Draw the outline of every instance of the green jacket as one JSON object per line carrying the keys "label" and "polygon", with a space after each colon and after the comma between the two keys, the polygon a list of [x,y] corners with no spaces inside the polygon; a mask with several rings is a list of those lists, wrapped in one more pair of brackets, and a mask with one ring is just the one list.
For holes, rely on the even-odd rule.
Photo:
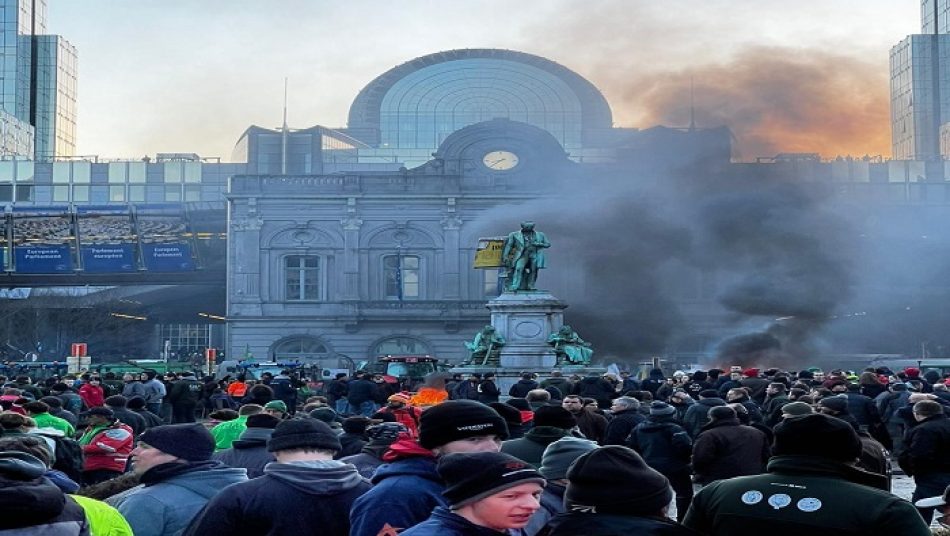
{"label": "green jacket", "polygon": [[51,428],[62,431],[67,438],[73,438],[75,433],[74,427],[66,420],[52,415],[48,413],[43,413],[32,416],[37,425],[37,428]]}
{"label": "green jacket", "polygon": [[75,495],[70,495],[84,510],[89,523],[91,536],[134,536],[133,531],[123,516],[113,507],[101,501],[83,496]]}
{"label": "green jacket", "polygon": [[882,477],[833,460],[802,456],[777,456],[769,460],[766,474],[717,481],[705,487],[695,497],[682,523],[689,528],[711,536],[843,536],[931,536],[929,528],[911,503],[881,489]]}
{"label": "green jacket", "polygon": [[239,416],[237,419],[220,423],[211,429],[211,434],[215,439],[216,451],[231,448],[233,441],[237,440],[246,429],[246,423],[248,416]]}

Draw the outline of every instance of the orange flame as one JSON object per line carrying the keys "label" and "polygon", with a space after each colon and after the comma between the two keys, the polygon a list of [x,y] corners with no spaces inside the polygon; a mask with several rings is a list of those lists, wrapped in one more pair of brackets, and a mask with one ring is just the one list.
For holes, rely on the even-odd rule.
{"label": "orange flame", "polygon": [[443,389],[438,389],[430,387],[422,387],[410,400],[410,405],[426,407],[438,404],[444,401],[448,398],[448,393]]}

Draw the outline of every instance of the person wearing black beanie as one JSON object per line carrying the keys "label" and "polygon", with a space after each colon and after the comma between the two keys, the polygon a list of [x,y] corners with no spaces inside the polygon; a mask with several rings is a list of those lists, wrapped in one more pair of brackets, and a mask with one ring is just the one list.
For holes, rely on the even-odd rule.
{"label": "person wearing black beanie", "polygon": [[545,406],[540,408],[535,412],[534,425],[523,437],[504,441],[500,450],[536,467],[540,467],[544,452],[548,445],[564,437],[569,437],[576,424],[575,418],[568,410],[558,406]]}
{"label": "person wearing black beanie", "polygon": [[822,413],[785,418],[774,429],[773,457],[769,460],[766,474],[714,481],[697,493],[683,521],[685,526],[709,535],[747,536],[766,534],[778,536],[857,534],[891,534],[905,536],[926,536],[930,534],[928,527],[912,504],[889,492],[886,477],[861,470],[853,464],[861,453],[861,442],[850,424]]}
{"label": "person wearing black beanie", "polygon": [[453,400],[441,403],[424,410],[420,417],[418,442],[406,435],[393,443],[384,458],[389,463],[380,467],[373,477],[374,488],[354,502],[350,517],[352,536],[376,536],[380,531],[393,529],[402,530],[418,524],[428,518],[435,507],[449,506],[442,494],[445,486],[436,468],[438,457],[455,453],[498,452],[502,440],[509,436],[505,420],[492,408],[477,402],[468,400]]}
{"label": "person wearing black beanie", "polygon": [[230,467],[247,469],[248,478],[256,478],[263,475],[265,466],[275,460],[273,453],[267,450],[267,445],[274,430],[281,420],[273,415],[263,413],[247,416],[246,428],[239,438],[233,442],[230,448],[217,451],[212,455],[212,459],[219,461]]}
{"label": "person wearing black beanie", "polygon": [[350,533],[349,511],[355,499],[370,489],[371,485],[359,474],[354,466],[332,459],[341,446],[337,435],[326,423],[310,417],[300,417],[281,421],[273,431],[267,448],[275,455],[276,461],[267,465],[262,476],[229,487],[218,492],[182,536],[232,536],[240,534],[312,534],[341,535]]}
{"label": "person wearing black beanie", "polygon": [[673,499],[673,492],[666,477],[648,466],[636,452],[624,446],[606,446],[591,451],[579,457],[567,472],[568,483],[564,498],[564,504],[567,511],[554,516],[543,529],[548,536],[637,534],[687,536],[696,534],[666,518],[666,512]]}

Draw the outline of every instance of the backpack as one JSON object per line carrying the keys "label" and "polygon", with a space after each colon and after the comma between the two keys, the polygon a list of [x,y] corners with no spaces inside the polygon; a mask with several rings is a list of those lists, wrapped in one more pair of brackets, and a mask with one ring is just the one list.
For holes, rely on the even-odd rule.
{"label": "backpack", "polygon": [[50,435],[52,436],[44,436],[51,438],[55,444],[56,457],[51,469],[59,470],[64,473],[73,480],[77,482],[81,482],[84,460],[84,456],[82,448],[78,441],[67,437]]}

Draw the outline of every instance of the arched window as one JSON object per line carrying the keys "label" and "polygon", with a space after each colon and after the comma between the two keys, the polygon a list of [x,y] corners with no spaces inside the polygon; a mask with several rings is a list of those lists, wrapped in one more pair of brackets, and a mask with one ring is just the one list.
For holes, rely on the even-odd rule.
{"label": "arched window", "polygon": [[273,348],[272,357],[275,361],[310,360],[327,358],[330,353],[326,345],[316,338],[304,336],[292,337],[281,341]]}

